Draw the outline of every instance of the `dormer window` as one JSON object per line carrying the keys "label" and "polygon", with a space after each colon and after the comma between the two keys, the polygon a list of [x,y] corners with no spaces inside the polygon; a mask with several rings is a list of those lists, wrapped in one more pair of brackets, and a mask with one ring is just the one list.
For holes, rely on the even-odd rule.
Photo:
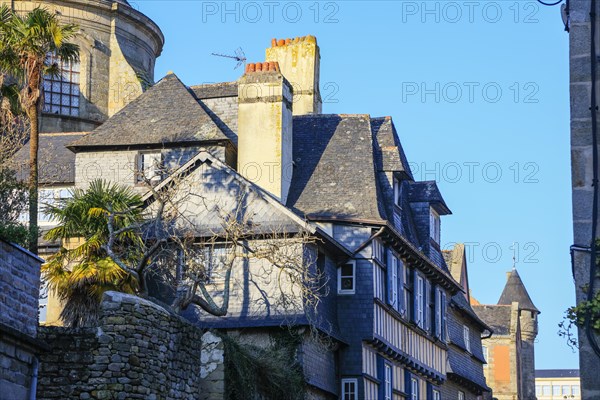
{"label": "dormer window", "polygon": [[438,213],[432,208],[430,208],[430,236],[433,241],[438,244],[440,243],[440,217]]}

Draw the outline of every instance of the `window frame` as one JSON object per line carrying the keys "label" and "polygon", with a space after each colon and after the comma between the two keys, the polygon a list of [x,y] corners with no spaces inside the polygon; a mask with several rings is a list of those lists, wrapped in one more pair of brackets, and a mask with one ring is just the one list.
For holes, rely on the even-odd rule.
{"label": "window frame", "polygon": [[458,400],[465,400],[465,393],[462,391],[458,391]]}
{"label": "window frame", "polygon": [[434,208],[430,206],[430,212],[429,216],[430,220],[430,237],[436,244],[440,244],[441,236],[441,223],[440,216]]}
{"label": "window frame", "polygon": [[384,362],[384,374],[383,378],[384,390],[384,400],[392,400],[393,394],[393,369],[391,364],[387,362]]}
{"label": "window frame", "polygon": [[394,205],[400,209],[401,211],[402,209],[402,204],[401,200],[402,192],[402,183],[398,178],[394,178],[394,184],[393,182],[394,188],[393,187],[394,193]]}
{"label": "window frame", "polygon": [[[81,64],[79,61],[67,62],[62,60],[53,53],[48,53],[44,64],[49,65],[56,63],[60,71],[58,76],[55,77],[47,75],[43,76],[42,82],[44,97],[44,102],[42,112],[48,114],[72,117],[79,117],[81,104]],[[64,104],[64,99],[68,99],[68,104]],[[54,91],[55,85],[58,85],[58,89]],[[59,101],[53,101],[56,97]],[[63,112],[65,108],[69,112]]]}
{"label": "window frame", "polygon": [[389,300],[390,305],[396,310],[400,310],[399,304],[398,289],[398,259],[395,254],[396,253],[391,252],[391,263],[390,268],[388,272],[390,275],[388,281],[391,287],[390,291],[391,297]]}
{"label": "window frame", "polygon": [[[340,265],[337,269],[337,275],[338,279],[337,284],[338,294],[347,295],[351,295],[355,294],[356,290],[356,264],[355,260],[351,260]],[[352,289],[342,289],[342,278],[352,278]],[[352,265],[352,276],[342,276],[342,269],[344,265]]]}
{"label": "window frame", "polygon": [[411,377],[411,400],[419,400],[419,381],[417,378],[413,377]]}
{"label": "window frame", "polygon": [[414,293],[416,305],[416,314],[415,319],[417,324],[420,328],[425,329],[425,278],[421,274],[417,273],[416,280],[417,287],[415,289],[415,293]]}
{"label": "window frame", "polygon": [[442,289],[436,286],[435,295],[435,329],[434,336],[438,338],[442,338],[442,333],[443,315],[442,317],[443,310],[443,306],[442,301],[443,303]]}
{"label": "window frame", "polygon": [[[343,378],[341,381],[341,399],[344,400],[358,400],[358,380],[355,378]],[[346,384],[352,385],[354,389],[353,391],[347,392],[346,391]]]}
{"label": "window frame", "polygon": [[435,389],[432,390],[433,400],[441,400],[441,394],[439,390]]}
{"label": "window frame", "polygon": [[470,329],[468,326],[464,325],[463,326],[463,338],[465,346],[466,352],[467,350],[470,354],[471,352],[471,348],[470,333]]}
{"label": "window frame", "polygon": [[162,171],[161,171],[164,161],[164,156],[161,150],[147,150],[145,151],[139,151],[136,156],[136,163],[135,174],[134,179],[136,184],[141,185],[145,184],[147,177],[145,177],[144,164],[144,157],[152,155],[158,155],[160,159],[159,164],[153,172],[153,176],[148,179],[152,183],[159,183],[162,179]]}

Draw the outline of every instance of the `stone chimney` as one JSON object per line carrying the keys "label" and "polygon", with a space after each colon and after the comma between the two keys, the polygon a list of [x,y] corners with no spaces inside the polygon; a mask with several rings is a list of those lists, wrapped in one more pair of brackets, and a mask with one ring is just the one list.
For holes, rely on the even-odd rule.
{"label": "stone chimney", "polygon": [[277,62],[268,62],[247,64],[245,74],[238,80],[238,172],[246,178],[272,194],[285,204],[289,190],[292,174],[292,87],[283,75]]}
{"label": "stone chimney", "polygon": [[291,83],[294,92],[293,115],[319,114],[322,113],[322,101],[319,88],[320,64],[320,51],[315,37],[310,35],[303,37],[298,37],[294,39],[272,39],[272,46],[266,50],[266,61],[277,61],[285,78]]}

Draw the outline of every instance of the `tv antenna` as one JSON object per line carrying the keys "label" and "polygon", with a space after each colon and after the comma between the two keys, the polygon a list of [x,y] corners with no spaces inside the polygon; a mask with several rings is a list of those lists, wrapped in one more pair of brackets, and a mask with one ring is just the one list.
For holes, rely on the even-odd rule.
{"label": "tv antenna", "polygon": [[236,69],[241,66],[241,65],[246,63],[247,59],[241,47],[238,47],[235,51],[235,55],[230,55],[215,53],[211,53],[211,55],[220,57],[229,58],[233,59],[237,61],[237,63],[234,69]]}

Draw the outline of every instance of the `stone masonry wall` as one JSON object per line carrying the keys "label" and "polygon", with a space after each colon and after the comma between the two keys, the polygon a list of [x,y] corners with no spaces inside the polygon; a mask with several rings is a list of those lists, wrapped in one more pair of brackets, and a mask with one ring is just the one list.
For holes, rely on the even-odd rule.
{"label": "stone masonry wall", "polygon": [[0,240],[0,399],[5,400],[18,400],[28,398],[31,388],[37,345],[35,338],[37,334],[38,314],[38,304],[41,260],[25,250]]}
{"label": "stone masonry wall", "polygon": [[9,326],[13,329],[32,337],[36,336],[38,321],[38,304],[40,280],[40,268],[41,260],[33,256],[28,252],[3,241],[0,241],[0,323]]}
{"label": "stone masonry wall", "polygon": [[[222,357],[222,348],[217,337],[201,330],[152,302],[130,295],[114,292],[107,292],[102,303],[99,325],[95,328],[76,329],[55,327],[40,327],[40,339],[45,340],[51,349],[42,354],[37,394],[39,400],[48,399],[196,399],[217,400],[224,392]],[[203,341],[208,345],[203,348]]]}

